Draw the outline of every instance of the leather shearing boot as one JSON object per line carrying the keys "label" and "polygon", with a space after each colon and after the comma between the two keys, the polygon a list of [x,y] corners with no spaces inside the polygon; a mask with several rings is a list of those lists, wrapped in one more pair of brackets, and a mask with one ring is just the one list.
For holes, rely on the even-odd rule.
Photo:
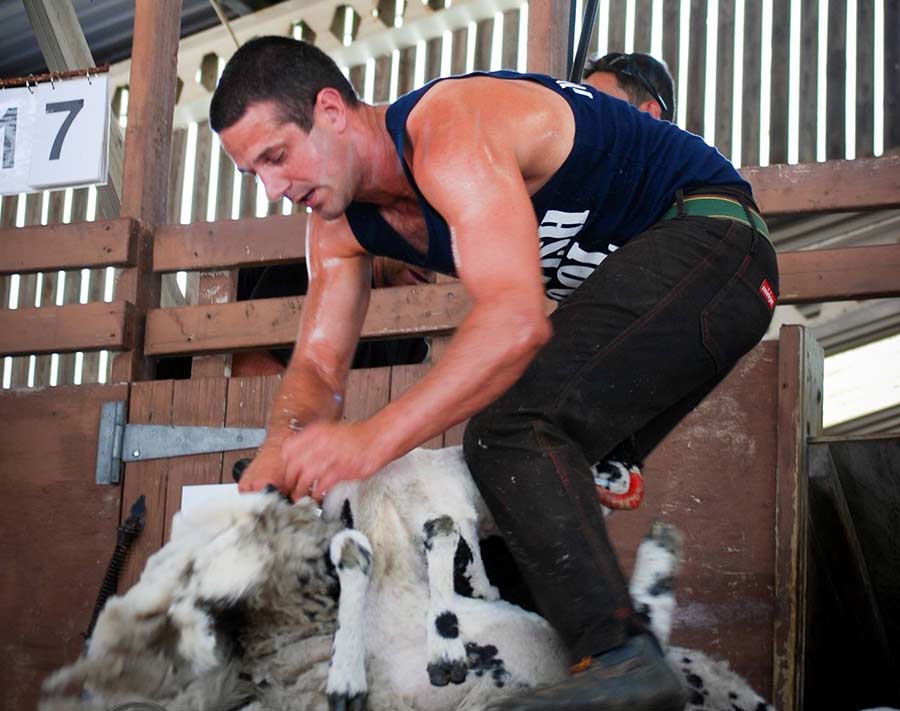
{"label": "leather shearing boot", "polygon": [[687,697],[681,682],[663,656],[655,639],[649,633],[632,637],[621,646],[592,658],[569,677],[560,683],[531,691],[488,707],[485,711],[683,711]]}

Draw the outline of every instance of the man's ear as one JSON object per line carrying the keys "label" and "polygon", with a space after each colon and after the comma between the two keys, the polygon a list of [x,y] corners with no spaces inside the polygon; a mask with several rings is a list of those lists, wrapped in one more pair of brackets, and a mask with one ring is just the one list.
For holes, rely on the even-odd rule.
{"label": "man's ear", "polygon": [[639,109],[652,115],[656,119],[660,119],[662,112],[660,105],[655,99],[648,99],[638,105]]}
{"label": "man's ear", "polygon": [[316,98],[316,102],[314,108],[314,114],[318,116],[319,120],[327,122],[336,130],[340,132],[345,128],[347,121],[347,106],[339,91],[331,87],[327,87],[320,90]]}

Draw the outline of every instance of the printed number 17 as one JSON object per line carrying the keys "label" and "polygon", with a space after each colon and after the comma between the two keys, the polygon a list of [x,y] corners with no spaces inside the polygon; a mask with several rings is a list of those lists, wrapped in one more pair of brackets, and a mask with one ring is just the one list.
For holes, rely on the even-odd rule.
{"label": "printed number 17", "polygon": [[[46,105],[45,113],[69,112],[68,116],[63,121],[51,147],[49,160],[59,160],[64,140],[76,116],[84,106],[84,99],[74,100],[50,103]],[[0,118],[0,131],[3,135],[2,152],[2,162],[0,162],[0,168],[5,169],[13,168],[15,164],[15,155],[17,120],[17,107],[10,107]]]}

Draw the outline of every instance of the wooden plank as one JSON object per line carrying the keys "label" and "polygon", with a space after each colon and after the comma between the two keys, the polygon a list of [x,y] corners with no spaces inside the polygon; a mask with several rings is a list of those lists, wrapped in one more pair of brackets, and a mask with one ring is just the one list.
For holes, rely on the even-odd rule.
{"label": "wooden plank", "polygon": [[212,140],[212,132],[207,121],[198,122],[194,168],[191,213],[191,222],[205,222],[207,218]]}
{"label": "wooden plank", "polygon": [[609,7],[608,52],[625,52],[626,11],[626,0],[610,0]]}
{"label": "wooden plank", "polygon": [[388,404],[391,393],[391,367],[351,370],[347,381],[343,419],[350,421],[359,421],[369,418]]}
{"label": "wooden plank", "polygon": [[650,53],[651,45],[652,13],[653,0],[636,0],[635,7],[635,30],[633,48],[634,52]]}
{"label": "wooden plank", "polygon": [[[125,465],[122,487],[123,517],[127,516],[128,508],[141,496],[145,497],[146,513],[143,533],[136,541],[122,571],[119,590],[123,594],[138,580],[148,558],[163,545],[166,526],[166,495],[168,471],[171,460],[161,459],[129,463]],[[173,424],[172,414],[173,380],[132,384],[128,417],[128,423],[166,425]]]}
{"label": "wooden plank", "polygon": [[390,85],[391,65],[392,59],[390,53],[376,58],[375,63],[374,88],[373,99],[373,103],[387,103],[390,99]]}
{"label": "wooden plank", "polygon": [[[122,214],[136,219],[151,229],[166,221],[173,113],[177,80],[176,64],[180,32],[181,0],[160,3],[153,0],[136,0],[129,92],[129,124],[126,138],[122,201]],[[159,276],[152,273],[152,237],[143,233],[138,245],[134,268],[123,272],[116,287],[116,298],[131,301],[140,315],[160,304],[161,282]],[[113,364],[113,379],[118,380],[134,380],[153,376],[153,363],[143,356],[143,328],[135,328],[128,351],[117,356]]]}
{"label": "wooden plank", "polygon": [[[396,365],[391,367],[390,390],[390,401],[396,400],[423,377],[427,373],[431,366],[429,364],[421,363],[423,364],[405,365]],[[444,436],[440,434],[424,442],[421,446],[427,448],[439,448],[443,446]]]}
{"label": "wooden plank", "polygon": [[800,56],[799,91],[799,123],[798,158],[801,163],[815,162],[817,155],[818,98],[818,22],[819,0],[801,0]]}
{"label": "wooden plank", "polygon": [[491,53],[494,24],[493,17],[479,21],[476,26],[476,41],[474,57],[474,71],[490,71]]}
{"label": "wooden plank", "polygon": [[[198,305],[230,303],[236,301],[238,276],[237,270],[227,271],[204,272],[200,277],[197,301]],[[203,355],[193,358],[191,366],[191,378],[205,378],[226,376],[230,375],[232,359],[231,354],[216,354],[212,355]]]}
{"label": "wooden plank", "polygon": [[182,200],[187,134],[187,130],[182,128],[173,130],[171,150],[170,169],[168,181],[167,215],[166,222],[170,224],[176,224],[180,222]]}
{"label": "wooden plank", "polygon": [[[900,35],[900,3],[887,1],[884,5],[884,77],[900,77],[900,44],[894,40]],[[900,145],[900,81],[884,81],[884,150],[890,150]]]}
{"label": "wooden plank", "polygon": [[[859,2],[857,6],[856,104],[856,128],[855,158],[872,156],[874,147],[874,117],[876,108],[874,104],[874,49],[875,33],[874,2]],[[896,75],[892,82],[896,83]]]}
{"label": "wooden plank", "polygon": [[788,116],[789,94],[790,40],[791,0],[773,0],[772,13],[772,35],[769,41],[771,49],[769,134],[769,148],[768,163],[787,163],[788,153]]}
{"label": "wooden plank", "polygon": [[451,61],[451,75],[457,75],[465,73],[466,69],[467,53],[468,31],[467,26],[457,30],[452,33]]}
{"label": "wooden plank", "polygon": [[[303,297],[282,298],[247,301],[229,304],[151,310],[147,320],[146,346],[148,355],[172,355],[182,353],[202,353],[294,344]],[[362,334],[364,338],[386,338],[450,332],[460,321],[469,308],[469,301],[458,283],[377,289],[373,292]],[[265,329],[260,328],[261,322],[269,326]]]}
{"label": "wooden plank", "polygon": [[398,95],[406,94],[414,89],[416,46],[413,46],[401,49],[399,55],[398,78]]}
{"label": "wooden plank", "polygon": [[809,303],[872,298],[900,295],[900,244],[791,252],[780,254],[778,259],[781,285],[780,303]]}
{"label": "wooden plank", "polygon": [[[178,425],[220,427],[224,426],[226,402],[227,378],[208,377],[194,380],[178,380],[173,382],[172,423]],[[181,507],[182,487],[186,485],[205,484],[215,484],[221,482],[222,464],[222,453],[209,453],[169,459],[166,483],[165,521],[163,541],[167,541],[171,533],[172,517]]]}
{"label": "wooden plank", "polygon": [[[767,216],[837,210],[853,210],[900,206],[900,155],[872,159],[806,164],[743,168],[740,173],[753,185],[755,198]],[[305,213],[288,216],[275,216],[261,220],[226,220],[200,225],[165,225],[158,228],[154,250],[154,270],[160,272],[207,269],[296,261],[304,258]]]}
{"label": "wooden plank", "polygon": [[698,135],[704,135],[705,90],[706,84],[707,0],[691,0],[691,6],[689,28],[689,49],[687,77],[681,80],[687,82],[687,118],[685,128],[689,131]]}
{"label": "wooden plank", "polygon": [[[55,270],[43,273],[40,294],[40,304],[42,308],[56,305],[59,277],[59,272]],[[65,197],[64,191],[56,191],[47,193],[47,225],[58,224],[62,222]],[[37,355],[35,362],[33,387],[45,387],[50,385],[52,362],[52,354]]]}
{"label": "wooden plank", "polygon": [[751,183],[756,201],[765,215],[868,209],[900,206],[900,155],[889,155],[877,159],[837,160],[820,163],[744,168],[740,171],[743,177]]}
{"label": "wooden plank", "polygon": [[426,41],[424,77],[426,83],[440,76],[441,72],[441,68],[443,41],[443,36],[439,36]]}
{"label": "wooden plank", "polygon": [[[18,195],[11,195],[0,198],[0,238],[6,244],[5,237],[8,237],[8,230],[15,229],[16,215],[19,197]],[[0,309],[4,309],[8,308],[11,284],[9,276],[4,276],[0,271]],[[2,366],[0,366],[0,372],[2,372]]]}
{"label": "wooden plank", "polygon": [[743,64],[742,79],[742,115],[741,164],[752,166],[759,165],[760,145],[761,42],[762,38],[762,2],[757,2],[745,3]]}
{"label": "wooden plank", "polygon": [[[215,220],[230,220],[232,215],[234,192],[234,183],[235,167],[232,160],[221,146],[219,146],[217,189]],[[154,260],[157,258],[154,253]]]}
{"label": "wooden plank", "polygon": [[305,258],[306,213],[298,213],[286,216],[278,215],[261,220],[250,218],[239,220],[225,220],[197,225],[165,225],[158,228],[154,242],[153,269],[158,272],[172,272],[180,270],[200,270],[257,265],[263,263],[276,263],[300,261]]}
{"label": "wooden plank", "polygon": [[131,264],[133,259],[133,244],[138,230],[136,221],[126,218],[120,218],[90,223],[56,224],[0,230],[0,240],[4,246],[0,258],[0,274],[31,273],[53,270],[62,270],[104,266],[123,266]]}
{"label": "wooden plank", "polygon": [[716,58],[715,139],[714,144],[725,157],[732,157],[733,108],[734,64],[734,28],[735,0],[720,0],[718,7],[718,21]]}
{"label": "wooden plank", "polygon": [[242,218],[255,218],[256,214],[257,179],[253,176],[248,174],[243,174],[241,178],[240,203],[239,216]]}
{"label": "wooden plank", "polygon": [[[18,296],[18,308],[32,308],[35,304],[37,278],[36,274],[27,274],[20,277]],[[24,226],[39,225],[41,220],[41,209],[43,193],[32,193],[25,196],[25,205]],[[30,367],[30,356],[20,357],[12,360],[11,385],[14,388],[28,387],[28,379]]]}
{"label": "wooden plank", "polygon": [[0,311],[0,355],[40,354],[69,352],[92,349],[121,349],[128,343],[133,317],[133,308],[126,302],[101,302],[90,304],[74,304],[60,307],[52,306]]}
{"label": "wooden plank", "polygon": [[364,92],[365,74],[365,64],[361,64],[350,68],[349,73],[349,79],[358,96],[362,97]]}
{"label": "wooden plank", "polygon": [[517,70],[518,66],[519,35],[520,13],[520,9],[508,10],[503,15],[503,29],[501,55],[501,69]]}
{"label": "wooden plank", "polygon": [[667,436],[645,461],[646,496],[639,510],[614,514],[605,522],[625,571],[632,569],[635,551],[655,518],[674,524],[685,535],[684,559],[676,581],[678,615],[672,634],[672,644],[703,650],[715,658],[724,659],[765,698],[771,698],[773,619],[777,613],[772,592],[776,542],[774,522],[776,425],[778,342],[767,340],[743,358],[721,384]]}
{"label": "wooden plank", "polygon": [[663,27],[669,31],[663,31],[662,44],[663,58],[667,65],[674,80],[676,89],[675,94],[677,99],[678,93],[677,89],[680,80],[679,71],[679,45],[682,39],[678,30],[680,19],[680,0],[663,0]]}
{"label": "wooden plank", "polygon": [[0,558],[3,562],[3,583],[0,587],[0,627],[4,631],[0,652],[0,709],[36,709],[41,683],[48,674],[79,657],[105,568],[115,547],[120,504],[120,488],[113,486],[98,486],[94,482],[99,415],[103,402],[127,399],[127,385],[108,385],[50,388],[37,391],[4,391],[0,397],[0,448],[6,465],[0,473]]}
{"label": "wooden plank", "polygon": [[828,8],[827,37],[827,87],[826,110],[826,159],[841,159],[846,157],[846,114],[845,110],[846,74],[846,2],[830,2]]}
{"label": "wooden plank", "polygon": [[780,333],[778,363],[778,401],[776,423],[775,570],[775,600],[776,610],[773,629],[773,698],[776,707],[785,711],[800,711],[803,707],[802,691],[805,660],[805,599],[807,532],[807,457],[808,439],[821,433],[824,354],[812,336],[799,326],[783,326]]}
{"label": "wooden plank", "polygon": [[[24,0],[25,9],[44,58],[50,71],[55,72],[87,68],[96,66],[73,5],[72,0]],[[122,129],[116,122],[110,122],[109,131],[108,176],[107,185],[98,187],[97,203],[98,213],[105,218],[114,218],[119,216],[122,184],[124,141]]]}
{"label": "wooden plank", "polygon": [[[227,402],[225,420],[225,427],[250,427],[255,428],[267,426],[272,404],[281,382],[281,375],[277,376],[236,378],[228,378]],[[223,453],[223,461],[221,483],[233,483],[232,468],[239,459],[255,457],[256,448]]]}
{"label": "wooden plank", "polygon": [[530,0],[528,9],[527,58],[527,71],[547,74],[558,77],[565,77],[566,73],[568,53],[568,13],[569,3],[565,0]]}

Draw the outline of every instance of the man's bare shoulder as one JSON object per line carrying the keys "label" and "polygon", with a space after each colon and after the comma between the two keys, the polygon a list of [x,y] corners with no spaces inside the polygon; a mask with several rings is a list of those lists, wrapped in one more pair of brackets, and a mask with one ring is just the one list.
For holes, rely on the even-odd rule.
{"label": "man's bare shoulder", "polygon": [[437,126],[452,127],[450,120],[458,122],[496,120],[497,125],[515,125],[525,120],[530,124],[544,120],[553,120],[562,111],[568,111],[565,100],[552,90],[536,82],[525,79],[514,79],[475,75],[441,80],[424,94],[410,114],[407,125],[411,132]]}
{"label": "man's bare shoulder", "polygon": [[332,220],[325,219],[316,213],[308,215],[307,230],[307,248],[308,258],[313,261],[320,261],[330,259],[351,259],[364,256],[368,254],[356,238],[345,215],[340,216]]}

